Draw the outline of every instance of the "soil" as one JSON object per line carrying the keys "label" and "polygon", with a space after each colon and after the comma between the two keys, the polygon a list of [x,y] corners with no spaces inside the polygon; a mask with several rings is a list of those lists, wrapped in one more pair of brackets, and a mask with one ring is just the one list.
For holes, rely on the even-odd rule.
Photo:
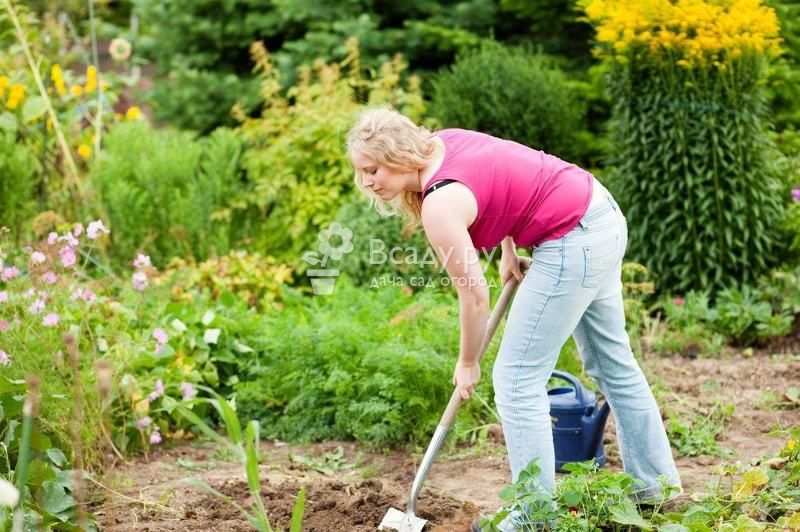
{"label": "soil", "polygon": [[[307,500],[303,522],[303,531],[374,531],[390,506],[403,510],[420,456],[399,452],[379,453],[348,441],[299,446],[275,442],[262,443],[261,491],[272,525],[287,530],[298,491],[305,486]],[[774,428],[800,427],[800,409],[768,409],[763,404],[766,389],[780,395],[800,381],[800,356],[785,352],[779,355],[759,351],[750,356],[736,354],[713,359],[689,359],[678,356],[646,358],[643,365],[651,383],[668,387],[671,391],[659,399],[665,410],[707,412],[717,404],[734,404],[734,413],[717,441],[732,453],[726,457],[705,456],[689,457],[675,455],[688,499],[690,493],[706,490],[706,484],[715,479],[713,465],[729,461],[756,462],[765,454],[777,452],[786,441],[768,434]],[[187,442],[111,469],[102,482],[116,491],[98,491],[103,497],[92,511],[103,530],[179,531],[238,531],[253,530],[241,512],[230,504],[185,482],[195,476],[248,509],[253,503],[242,469],[208,443]],[[478,449],[459,448],[440,458],[434,466],[417,505],[417,515],[429,520],[428,531],[467,531],[472,520],[482,512],[492,512],[501,505],[496,493],[511,480],[501,434]],[[622,470],[611,417],[605,435],[608,468]]]}

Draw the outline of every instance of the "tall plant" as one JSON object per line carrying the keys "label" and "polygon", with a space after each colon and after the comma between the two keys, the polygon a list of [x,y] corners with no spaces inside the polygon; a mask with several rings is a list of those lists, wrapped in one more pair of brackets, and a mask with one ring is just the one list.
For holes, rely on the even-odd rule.
{"label": "tall plant", "polygon": [[609,81],[614,104],[611,133],[613,138],[612,185],[621,200],[629,222],[632,259],[641,262],[660,278],[659,286],[667,290],[684,290],[689,288],[720,289],[737,281],[752,282],[771,265],[780,246],[779,227],[788,195],[777,175],[773,147],[765,132],[766,107],[763,86],[768,61],[780,53],[776,14],[757,0],[682,0],[675,2],[664,0],[628,1],[585,0],[581,3],[597,30],[598,51],[611,65]]}

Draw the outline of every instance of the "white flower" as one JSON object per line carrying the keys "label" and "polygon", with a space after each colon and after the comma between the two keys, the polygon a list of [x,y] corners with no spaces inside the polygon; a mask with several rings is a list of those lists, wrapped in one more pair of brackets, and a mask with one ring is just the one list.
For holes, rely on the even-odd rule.
{"label": "white flower", "polygon": [[104,225],[101,220],[95,220],[97,221],[90,222],[86,230],[87,237],[92,240],[96,239],[103,234],[109,234],[110,232]]}
{"label": "white flower", "polygon": [[19,492],[13,484],[4,479],[0,479],[0,505],[12,508],[16,507],[19,501]]}
{"label": "white flower", "polygon": [[43,253],[38,251],[34,251],[30,256],[31,260],[34,264],[41,264],[45,262],[46,258],[46,257]]}
{"label": "white flower", "polygon": [[148,276],[143,272],[139,271],[134,273],[132,277],[132,282],[134,289],[140,291],[144,291],[148,284]]}
{"label": "white flower", "polygon": [[71,232],[67,232],[62,236],[58,237],[57,241],[66,241],[69,246],[73,247],[77,247],[79,246],[79,242]]}
{"label": "white flower", "polygon": [[55,244],[58,238],[58,234],[55,232],[50,232],[48,236],[47,242],[51,246]]}
{"label": "white flower", "polygon": [[141,253],[139,253],[133,263],[134,266],[138,269],[151,266],[151,261],[149,255],[145,255]]}
{"label": "white flower", "polygon": [[114,38],[110,43],[108,51],[112,58],[116,61],[125,61],[131,56],[132,46],[130,42],[122,38]]}

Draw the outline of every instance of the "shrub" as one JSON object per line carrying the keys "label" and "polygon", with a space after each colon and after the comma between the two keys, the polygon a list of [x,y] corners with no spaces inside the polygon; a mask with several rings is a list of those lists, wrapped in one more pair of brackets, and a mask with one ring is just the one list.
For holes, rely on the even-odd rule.
{"label": "shrub", "polygon": [[120,124],[107,135],[104,156],[91,168],[90,179],[98,191],[102,207],[114,231],[114,254],[119,265],[140,251],[147,251],[156,263],[164,264],[171,257],[183,255],[202,260],[214,254],[224,254],[248,227],[242,211],[230,209],[229,201],[243,193],[243,184],[239,162],[242,155],[242,148],[235,131],[220,129],[206,139],[194,140],[189,133],[167,130],[153,130],[145,122]]}
{"label": "shrub", "polygon": [[3,203],[0,212],[0,226],[5,226],[11,229],[11,233],[17,239],[24,236],[23,226],[32,219],[36,211],[36,190],[37,182],[33,157],[27,148],[15,142],[15,135],[0,131],[0,195]]}
{"label": "shrub", "polygon": [[777,53],[777,21],[773,11],[755,3],[743,11],[735,2],[695,2],[686,14],[682,5],[656,2],[619,5],[601,0],[585,0],[583,4],[597,28],[600,48],[611,64],[610,87],[613,99],[611,184],[622,204],[630,225],[631,259],[642,263],[654,273],[662,290],[681,291],[691,288],[717,290],[742,282],[751,284],[773,264],[782,247],[779,229],[788,195],[777,176],[775,150],[765,131],[766,110],[763,83],[768,59]]}
{"label": "shrub", "polygon": [[[457,305],[451,295],[427,290],[413,296],[396,287],[367,290],[354,288],[345,276],[337,281],[335,297],[296,298],[284,297],[284,311],[264,317],[263,330],[267,333],[252,346],[258,352],[240,372],[241,383],[235,386],[239,416],[259,419],[268,437],[298,440],[351,439],[383,445],[394,445],[408,440],[419,441],[430,438],[452,390],[451,377],[458,353]],[[487,418],[487,411],[471,400],[464,410],[471,420]],[[486,395],[491,379],[483,378],[478,392]],[[496,348],[496,341],[483,364],[491,364]]]}
{"label": "shrub", "polygon": [[476,130],[511,140],[566,158],[572,158],[575,154],[573,147],[576,140],[576,132],[584,128],[584,109],[571,88],[569,80],[547,57],[496,45],[460,56],[451,68],[441,73],[434,81],[431,112],[446,127],[457,127]]}
{"label": "shrub", "polygon": [[[437,286],[442,286],[441,282],[448,274],[440,266],[435,254],[420,229],[407,238],[403,236],[402,220],[399,216],[386,218],[381,217],[374,208],[369,208],[368,202],[363,198],[355,198],[340,208],[335,219],[339,223],[353,232],[353,251],[344,256],[339,266],[340,270],[348,275],[358,285],[369,285],[384,276],[393,279],[400,277],[408,287],[412,279],[423,279]],[[390,255],[393,249],[402,251]]]}
{"label": "shrub", "polygon": [[[252,119],[239,114],[243,121],[240,130],[248,148],[242,161],[254,189],[246,197],[247,203],[266,213],[266,220],[254,240],[258,247],[280,261],[302,269],[307,265],[300,260],[304,251],[310,248],[322,228],[333,219],[340,205],[351,199],[354,190],[352,169],[343,148],[345,134],[357,112],[362,109],[365,97],[371,103],[390,103],[414,119],[418,119],[424,109],[417,78],[411,76],[405,88],[400,80],[406,66],[400,57],[384,65],[374,78],[364,80],[360,75],[358,44],[354,39],[348,42],[350,54],[342,65],[317,62],[311,67],[302,67],[299,72],[300,83],[288,91],[292,101],[280,97],[278,76],[265,49],[260,45],[254,45],[253,52],[266,106],[260,117]],[[349,72],[342,72],[342,66],[346,66]]]}

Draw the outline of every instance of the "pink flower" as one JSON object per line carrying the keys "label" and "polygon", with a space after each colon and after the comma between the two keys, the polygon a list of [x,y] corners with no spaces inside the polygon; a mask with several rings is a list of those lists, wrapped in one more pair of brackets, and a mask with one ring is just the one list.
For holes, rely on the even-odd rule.
{"label": "pink flower", "polygon": [[11,361],[6,352],[0,349],[0,365],[6,366],[10,365]]}
{"label": "pink flower", "polygon": [[791,192],[792,197],[793,201],[798,202],[800,202],[800,188],[793,188]]}
{"label": "pink flower", "polygon": [[164,394],[164,386],[162,380],[158,379],[155,384],[154,391],[147,396],[151,403],[160,397]]}
{"label": "pink flower", "polygon": [[91,240],[95,240],[103,234],[109,234],[110,231],[106,228],[101,220],[95,220],[97,221],[90,222],[86,230],[87,237]]}
{"label": "pink flower", "polygon": [[90,303],[96,300],[96,296],[91,289],[77,288],[70,297],[71,300],[77,300],[81,299],[85,301]]}
{"label": "pink flower", "polygon": [[59,324],[60,318],[57,313],[51,313],[44,316],[43,321],[43,325],[50,327],[55,326]]}
{"label": "pink flower", "polygon": [[151,433],[149,440],[150,444],[155,445],[159,444],[162,442],[162,438],[160,433],[157,428]]}
{"label": "pink flower", "polygon": [[140,429],[143,429],[147,427],[151,424],[151,419],[149,416],[145,416],[137,421],[137,424]]}
{"label": "pink flower", "polygon": [[5,291],[0,291],[0,303],[3,303],[8,301],[8,293]]}
{"label": "pink flower", "polygon": [[3,320],[1,321],[0,322],[0,330],[7,330],[9,327],[9,323],[7,320]]}
{"label": "pink flower", "polygon": [[34,264],[41,264],[45,262],[46,261],[46,257],[43,253],[38,251],[34,251],[30,256],[31,260]]}
{"label": "pink flower", "polygon": [[674,300],[674,304],[678,306],[683,306],[685,302],[684,298],[680,297],[676,297]]}
{"label": "pink flower", "polygon": [[73,233],[75,237],[79,237],[82,234],[83,230],[83,226],[80,222],[73,228]]}
{"label": "pink flower", "polygon": [[134,289],[140,291],[144,291],[148,285],[149,280],[147,276],[144,272],[139,271],[134,273],[132,277],[132,282]]}
{"label": "pink flower", "polygon": [[185,382],[180,383],[180,389],[184,400],[188,400],[192,398],[196,395],[196,391],[191,383]]}
{"label": "pink flower", "polygon": [[58,276],[53,272],[51,271],[47,271],[49,272],[44,273],[42,277],[42,280],[47,284],[51,285],[55,284],[58,280]]}
{"label": "pink flower", "polygon": [[58,233],[54,232],[50,232],[47,239],[48,245],[52,246],[53,245],[57,242],[58,237]]}
{"label": "pink flower", "polygon": [[153,337],[155,338],[158,343],[163,344],[167,343],[169,341],[169,337],[164,330],[160,328],[156,328],[153,333]]}
{"label": "pink flower", "polygon": [[1,277],[3,281],[7,281],[16,278],[19,274],[19,270],[15,267],[9,267],[3,269]]}
{"label": "pink flower", "polygon": [[59,253],[62,264],[65,268],[69,268],[75,265],[77,259],[74,251],[70,246],[65,246],[60,249]]}
{"label": "pink flower", "polygon": [[151,266],[151,261],[149,255],[145,255],[141,253],[139,253],[133,263],[134,267],[138,269]]}
{"label": "pink flower", "polygon": [[57,241],[66,241],[69,246],[74,247],[78,247],[79,245],[79,241],[74,237],[72,233],[68,232],[62,236],[58,237]]}
{"label": "pink flower", "polygon": [[29,312],[33,314],[38,314],[44,311],[45,307],[45,302],[41,299],[37,299],[31,304],[29,308]]}

